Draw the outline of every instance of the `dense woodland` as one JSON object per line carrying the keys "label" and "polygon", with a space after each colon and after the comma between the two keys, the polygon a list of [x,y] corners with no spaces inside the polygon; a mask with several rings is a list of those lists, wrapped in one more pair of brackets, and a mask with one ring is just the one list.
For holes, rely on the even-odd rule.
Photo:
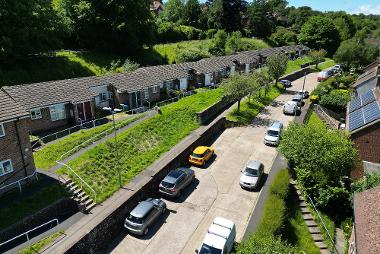
{"label": "dense woodland", "polygon": [[82,50],[112,54],[125,58],[130,58],[145,65],[157,63],[153,61],[139,61],[146,49],[151,49],[154,44],[189,40],[212,39],[211,44],[206,53],[197,49],[191,49],[183,56],[179,57],[182,61],[193,60],[212,55],[222,55],[253,48],[242,46],[244,37],[253,37],[262,39],[271,46],[278,46],[297,43],[301,43],[315,49],[325,49],[328,56],[335,56],[336,60],[351,65],[364,65],[371,61],[378,53],[378,46],[380,39],[380,16],[350,15],[344,12],[318,12],[306,6],[297,8],[289,6],[286,0],[255,0],[251,2],[240,0],[210,0],[200,4],[198,0],[169,0],[164,3],[163,11],[157,14],[150,10],[153,0],[116,0],[112,1],[98,0],[25,0],[9,1],[0,1],[0,70],[12,66],[17,66],[27,58],[50,54],[60,49]]}

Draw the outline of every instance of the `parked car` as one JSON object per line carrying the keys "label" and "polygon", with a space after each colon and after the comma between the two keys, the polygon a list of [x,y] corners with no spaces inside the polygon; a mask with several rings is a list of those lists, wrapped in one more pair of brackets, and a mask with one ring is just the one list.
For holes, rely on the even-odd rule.
{"label": "parked car", "polygon": [[236,236],[236,228],[234,222],[221,217],[216,217],[213,222],[209,228],[201,246],[199,250],[197,249],[194,251],[199,254],[226,254],[231,253],[235,242]]}
{"label": "parked car", "polygon": [[305,99],[309,97],[309,92],[305,90],[302,90],[302,89],[298,91],[298,94],[302,96],[303,99]]}
{"label": "parked car", "polygon": [[281,133],[283,128],[283,124],[280,122],[276,121],[271,124],[271,125],[268,129],[264,138],[264,144],[269,145],[273,145],[277,146],[279,144]]}
{"label": "parked car", "polygon": [[132,210],[128,216],[125,221],[124,226],[130,233],[140,235],[145,235],[149,232],[149,227],[163,214],[165,213],[166,209],[166,203],[160,199],[147,198],[149,199],[141,202]]}
{"label": "parked car", "polygon": [[338,64],[336,65],[332,68],[332,70],[334,73],[338,73],[342,71],[342,65]]}
{"label": "parked car", "polygon": [[195,178],[195,174],[193,170],[188,168],[177,168],[179,169],[172,170],[169,172],[167,176],[163,179],[159,185],[159,192],[164,195],[167,196],[172,197],[176,197],[180,196],[182,190],[188,186]]}
{"label": "parked car", "polygon": [[210,147],[204,146],[198,146],[189,157],[189,162],[197,166],[204,166],[206,162],[210,159],[211,159],[214,154],[214,150]]}
{"label": "parked car", "polygon": [[297,102],[295,101],[289,101],[284,105],[283,109],[283,113],[286,114],[290,114],[294,115],[298,113],[300,110],[300,108]]}
{"label": "parked car", "polygon": [[332,72],[331,70],[326,70],[328,71],[323,71],[319,72],[317,79],[318,82],[321,82],[326,80],[330,77],[331,77],[333,73]]}
{"label": "parked car", "polygon": [[241,172],[242,173],[240,179],[240,186],[243,188],[249,189],[253,189],[257,188],[260,180],[264,172],[264,167],[262,163],[258,161],[254,160],[252,160],[248,162],[246,166]]}
{"label": "parked car", "polygon": [[293,101],[297,102],[298,106],[302,106],[304,105],[303,96],[301,94],[297,94],[292,97],[292,101]]}
{"label": "parked car", "polygon": [[291,81],[287,80],[281,80],[279,81],[282,85],[283,84],[284,87],[287,88],[291,87],[292,85]]}

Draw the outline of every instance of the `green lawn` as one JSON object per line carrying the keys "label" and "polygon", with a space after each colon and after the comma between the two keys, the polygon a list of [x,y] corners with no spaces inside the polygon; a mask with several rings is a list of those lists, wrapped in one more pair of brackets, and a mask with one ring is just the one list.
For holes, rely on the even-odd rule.
{"label": "green lawn", "polygon": [[310,125],[317,126],[322,128],[326,128],[326,125],[313,110],[309,116],[308,115],[307,124]]}
{"label": "green lawn", "polygon": [[325,62],[318,64],[318,68],[315,68],[315,65],[312,66],[312,71],[314,72],[318,72],[327,68],[333,67],[336,63],[333,59],[327,58],[326,57]]}
{"label": "green lawn", "polygon": [[[29,186],[24,187],[23,192],[19,194],[18,190],[17,190],[0,198],[0,204],[3,204],[0,207],[1,220],[0,221],[0,230],[5,228],[21,220],[26,217],[35,213],[38,211],[63,197],[67,196],[67,192],[65,191],[64,187],[58,184],[53,184],[46,187],[41,188],[35,191],[33,191],[40,182],[36,182]],[[24,194],[28,195],[28,192],[34,192],[28,196],[24,198],[23,196]]]}
{"label": "green lawn", "polygon": [[314,241],[302,216],[302,214],[294,195],[290,195],[286,200],[286,204],[288,211],[285,224],[284,233],[282,234],[283,238],[287,240],[291,244],[296,247],[299,252],[303,251],[304,253],[313,254],[319,254],[320,252],[319,248],[315,245]]}
{"label": "green lawn", "polygon": [[299,69],[301,69],[301,65],[308,63],[312,61],[310,57],[306,56],[305,57],[299,58],[295,60],[291,61],[288,61],[287,68],[285,72],[286,74],[291,73]]}
{"label": "green lawn", "polygon": [[[177,102],[161,108],[163,114],[157,115],[138,124],[120,134],[118,138],[120,155],[120,163],[122,170],[122,181],[125,184],[156,160],[194,130],[200,126],[196,118],[196,113],[206,108],[220,100],[223,92],[221,88],[218,88],[186,97]],[[80,175],[87,180],[89,184],[97,193],[97,202],[101,202],[113,194],[118,188],[118,179],[115,167],[116,163],[114,143],[112,139],[88,151],[78,158],[68,164]],[[64,167],[59,172],[65,172]]]}
{"label": "green lawn", "polygon": [[19,251],[19,254],[34,254],[38,253],[46,247],[51,244],[59,237],[64,234],[64,231],[62,230],[60,231],[55,233],[35,243],[30,246],[23,249]]}
{"label": "green lawn", "polygon": [[227,120],[233,121],[243,125],[248,125],[256,117],[258,113],[260,113],[263,108],[271,103],[274,99],[280,95],[283,90],[275,86],[271,86],[267,96],[265,96],[264,89],[261,89],[260,94],[261,92],[261,98],[258,97],[258,95],[252,96],[250,100],[246,99],[242,100],[240,107],[240,112],[238,112],[236,106],[227,116]]}
{"label": "green lawn", "polygon": [[[50,168],[56,164],[56,160],[60,158],[60,156],[86,141],[92,138],[92,143],[104,137],[104,135],[98,135],[107,130],[111,130],[108,133],[113,131],[113,123],[112,122],[87,130],[82,130],[74,133],[63,138],[56,142],[49,144],[45,145],[42,149],[34,153],[34,158],[35,164],[38,169],[42,169],[46,170]],[[139,115],[117,123],[119,128],[123,127],[133,122],[142,117],[142,115]],[[63,159],[68,157],[75,152],[74,150],[69,153],[65,154],[62,158]],[[82,145],[82,149],[92,144],[90,142]]]}

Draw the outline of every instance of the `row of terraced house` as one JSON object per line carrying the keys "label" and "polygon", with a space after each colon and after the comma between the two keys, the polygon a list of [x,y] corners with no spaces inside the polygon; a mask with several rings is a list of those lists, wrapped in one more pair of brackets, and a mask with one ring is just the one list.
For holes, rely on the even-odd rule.
{"label": "row of terraced house", "polygon": [[300,45],[296,45],[242,52],[232,55],[202,59],[198,61],[178,64],[143,67],[129,73],[124,73],[101,76],[95,76],[62,80],[2,87],[0,93],[1,112],[0,117],[0,188],[21,178],[26,177],[35,171],[29,137],[29,133],[36,133],[61,128],[65,126],[77,124],[95,119],[99,110],[104,107],[119,107],[122,103],[126,109],[135,109],[162,100],[164,95],[170,90],[181,90],[186,91],[197,87],[208,86],[218,83],[224,78],[239,73],[247,73],[264,65],[267,57],[273,54],[284,53],[293,59],[305,55],[309,49]]}

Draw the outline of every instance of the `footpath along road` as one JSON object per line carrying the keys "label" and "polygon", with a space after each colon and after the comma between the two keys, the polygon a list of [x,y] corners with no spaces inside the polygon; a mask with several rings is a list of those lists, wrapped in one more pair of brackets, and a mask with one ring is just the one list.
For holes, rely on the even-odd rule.
{"label": "footpath along road", "polygon": [[[265,165],[265,174],[269,174],[274,160],[277,155],[276,148],[263,145],[263,139],[268,125],[275,120],[281,121],[286,127],[294,117],[284,115],[282,111],[283,105],[298,91],[302,89],[303,77],[293,82],[293,86],[288,91],[277,98],[259,114],[248,127],[238,127],[226,129],[211,145],[215,150],[216,158],[204,168],[191,167],[195,170],[197,180],[178,200],[166,201],[169,210],[157,225],[151,229],[147,236],[137,237],[129,235],[124,229],[109,247],[108,252],[116,254],[120,253],[193,253],[200,246],[209,226],[214,218],[218,216],[224,217],[235,222],[237,230],[237,236],[236,241],[241,241],[248,225],[249,219],[259,196],[259,191],[251,192],[241,189],[239,185],[240,171],[249,160],[259,160]],[[307,74],[305,89],[309,91],[313,90],[317,84],[317,73]]]}

